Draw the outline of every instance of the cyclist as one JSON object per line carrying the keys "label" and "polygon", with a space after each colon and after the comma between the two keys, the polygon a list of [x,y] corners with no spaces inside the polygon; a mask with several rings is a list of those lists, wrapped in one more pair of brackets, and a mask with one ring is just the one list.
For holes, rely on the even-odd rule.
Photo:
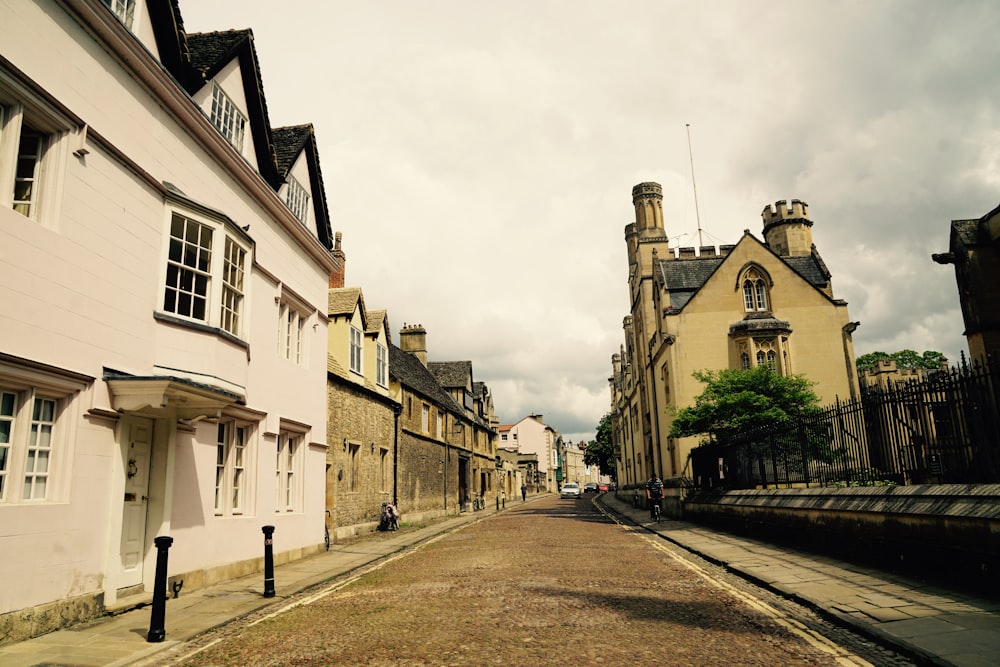
{"label": "cyclist", "polygon": [[663,495],[663,484],[655,472],[647,482],[645,486],[647,502],[651,520],[656,520],[656,515],[654,511],[654,506],[658,508],[662,511],[661,503]]}

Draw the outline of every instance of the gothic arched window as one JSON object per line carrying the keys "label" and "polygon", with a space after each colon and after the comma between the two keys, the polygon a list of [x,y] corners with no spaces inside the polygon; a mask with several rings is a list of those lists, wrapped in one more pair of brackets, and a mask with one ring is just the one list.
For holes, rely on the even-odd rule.
{"label": "gothic arched window", "polygon": [[745,273],[742,285],[745,311],[749,312],[762,311],[769,311],[768,301],[767,286],[764,276],[757,269],[751,268]]}
{"label": "gothic arched window", "polygon": [[750,369],[750,359],[749,355],[744,351],[741,355],[741,368],[745,370]]}

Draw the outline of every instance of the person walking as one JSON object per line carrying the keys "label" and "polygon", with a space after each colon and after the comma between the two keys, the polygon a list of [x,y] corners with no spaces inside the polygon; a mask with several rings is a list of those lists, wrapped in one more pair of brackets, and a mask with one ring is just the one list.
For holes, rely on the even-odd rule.
{"label": "person walking", "polygon": [[654,511],[654,506],[658,508],[662,511],[661,503],[663,495],[663,484],[655,472],[647,482],[645,486],[648,507],[651,520],[656,520],[656,515]]}
{"label": "person walking", "polygon": [[527,488],[525,484],[522,484],[521,487],[522,502],[526,502],[526,494]]}

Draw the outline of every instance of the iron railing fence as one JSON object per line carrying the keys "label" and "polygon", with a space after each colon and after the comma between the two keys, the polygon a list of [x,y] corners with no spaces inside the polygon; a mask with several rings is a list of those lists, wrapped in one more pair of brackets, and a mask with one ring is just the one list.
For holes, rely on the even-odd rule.
{"label": "iron railing fence", "polygon": [[942,483],[1000,483],[1000,364],[995,360],[988,364],[969,364],[964,362],[955,368],[931,372],[925,379],[893,382],[886,387],[865,388],[857,400],[832,404],[814,418],[794,420],[697,447],[690,453],[694,485],[704,488],[744,489],[795,486],[860,486]]}

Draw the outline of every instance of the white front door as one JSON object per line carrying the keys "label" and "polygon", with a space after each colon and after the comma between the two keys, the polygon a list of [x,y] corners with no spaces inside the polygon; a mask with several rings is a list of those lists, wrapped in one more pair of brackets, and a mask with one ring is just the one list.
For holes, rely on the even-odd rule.
{"label": "white front door", "polygon": [[121,554],[121,567],[118,588],[122,588],[141,584],[143,580],[143,559],[145,548],[145,540],[150,460],[153,426],[153,421],[149,419],[130,417],[122,421],[122,443],[125,460],[125,481],[120,556]]}

